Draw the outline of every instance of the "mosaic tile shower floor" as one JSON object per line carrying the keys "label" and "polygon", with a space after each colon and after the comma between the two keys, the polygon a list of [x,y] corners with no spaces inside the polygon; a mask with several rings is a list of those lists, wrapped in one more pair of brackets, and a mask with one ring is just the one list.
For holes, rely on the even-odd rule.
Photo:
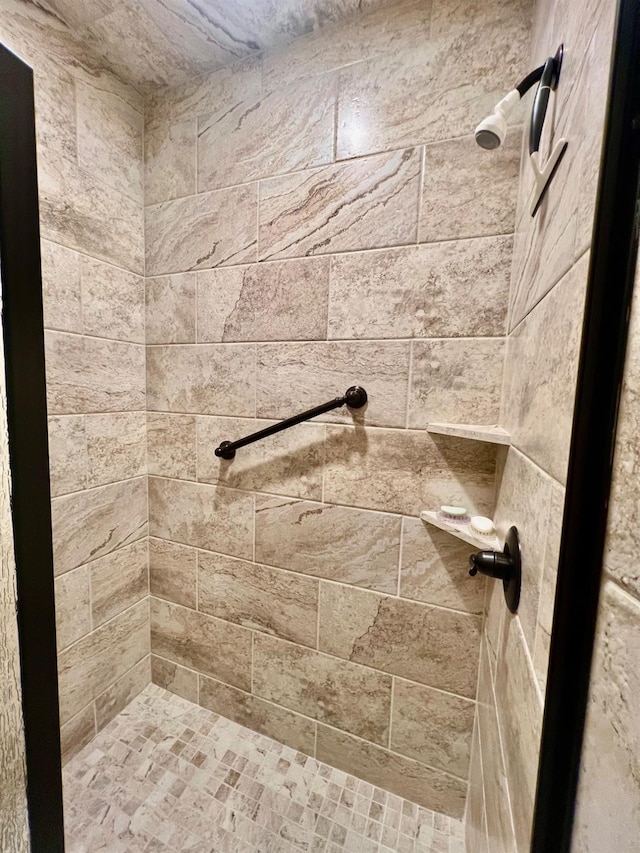
{"label": "mosaic tile shower floor", "polygon": [[141,851],[196,851],[200,853],[323,853],[389,853],[464,853],[463,823],[427,810],[355,778],[159,688],[151,684],[91,742],[69,762],[63,770],[67,853],[137,853]]}

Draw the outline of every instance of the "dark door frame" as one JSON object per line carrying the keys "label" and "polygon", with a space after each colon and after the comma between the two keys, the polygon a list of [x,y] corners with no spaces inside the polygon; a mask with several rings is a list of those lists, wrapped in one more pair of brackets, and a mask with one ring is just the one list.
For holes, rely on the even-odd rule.
{"label": "dark door frame", "polygon": [[33,77],[31,69],[0,44],[0,255],[2,286],[2,314],[7,392],[7,407],[12,495],[12,516],[17,584],[17,611],[27,775],[27,797],[32,853],[64,853],[64,842],[52,544],[43,319]]}
{"label": "dark door frame", "polygon": [[638,247],[640,167],[640,0],[619,0],[610,74],[609,91],[592,242],[569,463],[538,776],[531,853],[570,853],[571,842],[600,591],[619,399],[622,383]]}

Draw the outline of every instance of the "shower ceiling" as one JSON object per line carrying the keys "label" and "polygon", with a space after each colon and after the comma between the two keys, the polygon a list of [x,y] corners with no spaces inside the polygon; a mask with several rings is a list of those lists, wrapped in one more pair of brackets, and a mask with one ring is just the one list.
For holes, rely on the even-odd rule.
{"label": "shower ceiling", "polygon": [[231,62],[275,48],[322,26],[375,7],[390,4],[390,0],[114,0],[39,0],[38,4],[53,12],[73,29],[93,52],[104,58],[119,76],[146,94],[164,85],[174,85],[200,74],[211,72]]}

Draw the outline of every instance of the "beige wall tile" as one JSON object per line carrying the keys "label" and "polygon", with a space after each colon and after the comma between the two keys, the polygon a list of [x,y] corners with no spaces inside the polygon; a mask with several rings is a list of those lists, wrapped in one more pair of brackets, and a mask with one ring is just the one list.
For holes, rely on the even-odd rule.
{"label": "beige wall tile", "polygon": [[132,273],[87,257],[83,257],[81,265],[83,330],[86,334],[140,343],[145,343],[145,312],[144,308],[145,292],[144,279]]}
{"label": "beige wall tile", "polygon": [[[473,135],[426,145],[419,233],[420,242],[432,242],[444,239],[475,237],[486,235],[510,234],[514,231],[522,133],[519,128],[511,128],[503,146],[490,153],[478,146]],[[479,111],[478,122],[483,117]],[[479,291],[484,294],[484,285]]]}
{"label": "beige wall tile", "polygon": [[258,496],[256,502],[255,558],[259,562],[307,574],[396,594],[397,588],[401,520],[394,516],[323,504]]}
{"label": "beige wall tile", "polygon": [[317,640],[318,581],[283,571],[207,552],[201,551],[198,555],[198,610],[213,616],[314,648]]}
{"label": "beige wall tile", "polygon": [[147,444],[148,474],[191,480],[196,480],[196,417],[191,415],[179,415],[151,412],[147,412]]}
{"label": "beige wall tile", "polygon": [[88,701],[95,699],[136,664],[149,654],[149,609],[147,601],[142,601],[64,650],[58,657],[61,723],[65,723],[81,710]]}
{"label": "beige wall tile", "polygon": [[470,700],[399,679],[394,678],[390,749],[462,778],[468,777],[471,741],[475,712],[475,703]]}
{"label": "beige wall tile", "polygon": [[471,547],[453,536],[415,518],[404,518],[402,526],[402,542],[400,580],[400,596],[466,612],[481,614],[483,610],[485,584],[468,576],[468,563]]}
{"label": "beige wall tile", "polygon": [[470,767],[469,787],[465,812],[465,839],[468,848],[479,853],[489,853],[486,832],[485,803],[483,781],[483,769],[480,751],[480,743],[477,720],[474,727]]}
{"label": "beige wall tile", "polygon": [[149,205],[196,194],[196,164],[197,124],[194,117],[185,121],[173,123],[165,122],[156,127],[147,121],[144,137],[144,186],[145,204]]}
{"label": "beige wall tile", "polygon": [[[40,157],[55,158],[67,158],[73,162],[77,160],[78,151],[76,125],[76,88],[74,79],[61,64],[36,62],[31,62],[34,74],[34,91],[36,110],[36,144]],[[3,33],[3,42],[6,43]]]}
{"label": "beige wall tile", "polygon": [[95,628],[115,616],[149,594],[148,549],[147,539],[145,538],[90,563],[91,579],[91,599],[93,624]]}
{"label": "beige wall tile", "polygon": [[196,547],[219,552],[247,559],[253,559],[253,528],[254,500],[253,495],[221,487],[151,477],[149,483],[150,532],[152,536],[175,541]]}
{"label": "beige wall tile", "polygon": [[195,549],[151,537],[149,541],[149,569],[150,591],[153,595],[196,610],[197,604],[197,553]]}
{"label": "beige wall tile", "polygon": [[416,148],[351,162],[330,165],[260,182],[259,239],[261,260],[406,244],[416,240],[417,212],[421,151]]}
{"label": "beige wall tile", "polygon": [[365,738],[370,741],[386,745],[388,741],[392,682],[390,677],[361,666],[339,660],[296,645],[262,635],[257,633],[254,638],[254,651],[253,690],[256,695]]}
{"label": "beige wall tile", "polygon": [[248,185],[165,202],[145,208],[145,221],[146,271],[150,276],[200,269],[208,269],[220,265],[252,262],[256,260],[257,235],[256,230],[257,204],[257,185]]}
{"label": "beige wall tile", "polygon": [[243,628],[183,607],[152,597],[151,602],[151,646],[153,653],[181,665],[216,678],[246,690],[251,688],[251,632]]}
{"label": "beige wall tile", "polygon": [[147,396],[148,408],[152,410],[208,414],[220,414],[250,417],[255,416],[255,346],[245,344],[239,344],[233,346],[221,347],[213,345],[191,346],[153,346],[147,348]]}
{"label": "beige wall tile", "polygon": [[533,659],[541,690],[545,691],[555,601],[556,585],[566,490],[553,481],[551,488],[548,519],[546,525],[546,538],[540,594],[537,616],[537,621]]}
{"label": "beige wall tile", "polygon": [[494,445],[441,436],[431,436],[425,432],[375,429],[355,429],[347,427],[327,426],[325,466],[325,501],[341,504],[355,505],[416,516],[424,509],[434,509],[443,504],[463,505],[475,513],[492,515],[494,473],[496,450]]}
{"label": "beige wall tile", "polygon": [[96,698],[95,704],[97,728],[101,730],[135,698],[150,682],[150,663],[149,656],[146,656],[105,691]]}
{"label": "beige wall tile", "polygon": [[146,279],[146,344],[196,343],[196,273],[185,273]]}
{"label": "beige wall tile", "polygon": [[83,566],[56,578],[55,587],[56,629],[58,651],[66,647],[91,631],[92,627],[90,580],[90,572],[89,567]]}
{"label": "beige wall tile", "polygon": [[41,258],[44,322],[44,328],[78,332],[82,331],[80,255],[58,244],[41,240]]}
{"label": "beige wall tile", "polygon": [[233,460],[228,461],[217,458],[213,451],[222,440],[236,440],[250,433],[272,425],[273,421],[209,417],[199,417],[197,421],[198,441],[198,480],[248,490],[254,490],[303,498],[320,499],[322,495],[322,478],[324,459],[324,427],[320,424],[302,424],[240,449]]}
{"label": "beige wall tile", "polygon": [[505,348],[505,341],[501,338],[480,338],[474,339],[415,341],[412,344],[412,360],[408,418],[408,427],[416,429],[425,428],[429,422],[441,422],[487,424],[496,424],[499,418]]}
{"label": "beige wall tile", "polygon": [[198,191],[200,192],[329,163],[333,157],[335,101],[337,80],[323,77],[275,90],[238,102],[232,109],[218,108],[212,114],[198,119]]}
{"label": "beige wall tile", "polygon": [[198,676],[196,672],[152,654],[151,659],[151,672],[152,682],[194,703],[198,703]]}
{"label": "beige wall tile", "polygon": [[60,733],[62,760],[63,766],[68,761],[93,739],[96,733],[94,704],[90,703],[87,707],[82,710],[61,727]]}
{"label": "beige wall tile", "polygon": [[409,372],[409,342],[370,342],[289,343],[257,345],[256,407],[258,417],[281,419],[344,394],[352,385],[362,385],[370,396],[365,408],[355,410],[345,406],[321,416],[326,421],[392,426],[405,426]]}
{"label": "beige wall tile", "polygon": [[203,342],[234,341],[313,340],[326,338],[329,279],[329,258],[309,258],[198,272],[198,341]]}
{"label": "beige wall tile", "polygon": [[426,766],[416,761],[381,748],[358,738],[319,724],[316,758],[345,771],[430,809],[459,818],[463,816],[467,786],[467,782]]}
{"label": "beige wall tile", "polygon": [[147,491],[145,477],[105,486],[57,498],[52,501],[52,516],[55,574],[60,575],[80,565],[109,553],[146,536],[148,531]]}
{"label": "beige wall tile", "polygon": [[122,411],[142,410],[145,406],[145,378],[144,374],[145,354],[143,346],[57,332],[47,332],[45,336],[46,349],[47,387],[47,401],[50,414],[71,414],[89,412]]}
{"label": "beige wall tile", "polygon": [[85,422],[87,453],[87,486],[91,487],[118,480],[131,478],[146,474],[146,418],[145,411],[110,414],[86,415]]}
{"label": "beige wall tile", "polygon": [[349,587],[322,582],[320,592],[319,647],[322,651],[466,697],[475,698],[481,621],[479,617],[385,596]]}
{"label": "beige wall tile", "polygon": [[378,338],[484,336],[504,335],[512,244],[509,236],[445,242],[430,245],[332,256],[331,261],[331,282],[329,306],[329,338]]}
{"label": "beige wall tile", "polygon": [[205,707],[255,731],[259,732],[306,754],[313,755],[315,751],[316,722],[242,691],[205,676],[200,676],[200,704]]}
{"label": "beige wall tile", "polygon": [[86,486],[87,461],[85,427],[84,417],[79,415],[48,417],[49,457],[51,492],[54,496],[82,489]]}

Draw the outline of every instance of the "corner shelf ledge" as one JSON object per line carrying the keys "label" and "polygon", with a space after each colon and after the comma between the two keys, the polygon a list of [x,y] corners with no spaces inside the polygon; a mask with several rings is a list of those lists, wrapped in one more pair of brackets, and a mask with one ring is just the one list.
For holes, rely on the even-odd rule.
{"label": "corner shelf ledge", "polygon": [[456,424],[450,423],[429,423],[426,428],[427,432],[437,434],[452,436],[501,445],[510,445],[512,440],[509,432],[498,426]]}
{"label": "corner shelf ledge", "polygon": [[481,536],[475,533],[468,523],[464,524],[453,522],[442,518],[438,512],[430,511],[422,511],[419,518],[425,523],[436,527],[481,550],[501,551],[502,547],[497,537]]}

